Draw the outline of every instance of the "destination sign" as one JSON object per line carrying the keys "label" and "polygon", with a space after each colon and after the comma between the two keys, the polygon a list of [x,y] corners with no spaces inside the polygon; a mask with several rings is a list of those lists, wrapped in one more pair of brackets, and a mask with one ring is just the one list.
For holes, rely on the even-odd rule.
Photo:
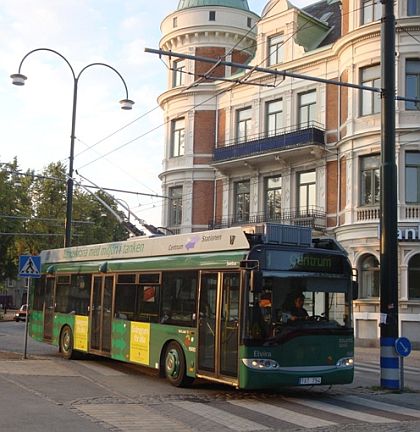
{"label": "destination sign", "polygon": [[270,270],[289,271],[312,272],[335,273],[342,273],[344,270],[344,260],[343,256],[329,254],[325,254],[313,252],[302,252],[279,250],[266,250],[266,264],[265,268],[269,268]]}

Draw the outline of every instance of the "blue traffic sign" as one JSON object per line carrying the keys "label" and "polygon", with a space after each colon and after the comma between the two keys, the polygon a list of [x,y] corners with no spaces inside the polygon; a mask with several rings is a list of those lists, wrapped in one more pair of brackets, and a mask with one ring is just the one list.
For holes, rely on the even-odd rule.
{"label": "blue traffic sign", "polygon": [[22,255],[19,258],[19,270],[18,277],[38,278],[42,277],[41,276],[41,261],[40,256]]}
{"label": "blue traffic sign", "polygon": [[407,338],[403,337],[400,337],[396,339],[395,344],[395,349],[397,353],[398,354],[403,357],[407,357],[411,352],[412,348],[411,346],[411,342]]}

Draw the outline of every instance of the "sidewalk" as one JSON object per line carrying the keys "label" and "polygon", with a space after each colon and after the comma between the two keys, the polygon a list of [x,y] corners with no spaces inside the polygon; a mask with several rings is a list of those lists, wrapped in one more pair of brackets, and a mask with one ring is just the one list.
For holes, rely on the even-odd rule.
{"label": "sidewalk", "polygon": [[[380,348],[373,348],[359,347],[355,346],[355,362],[375,362],[380,365]],[[412,350],[409,356],[404,359],[404,365],[410,367],[420,368],[420,350]]]}

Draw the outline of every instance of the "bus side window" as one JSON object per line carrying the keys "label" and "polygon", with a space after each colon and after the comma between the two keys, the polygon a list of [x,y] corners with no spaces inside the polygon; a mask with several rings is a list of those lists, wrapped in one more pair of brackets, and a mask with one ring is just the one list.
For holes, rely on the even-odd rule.
{"label": "bus side window", "polygon": [[164,274],[162,286],[162,310],[160,322],[168,324],[176,324],[192,326],[195,320],[197,281],[197,272],[188,271],[184,272],[168,272]]}

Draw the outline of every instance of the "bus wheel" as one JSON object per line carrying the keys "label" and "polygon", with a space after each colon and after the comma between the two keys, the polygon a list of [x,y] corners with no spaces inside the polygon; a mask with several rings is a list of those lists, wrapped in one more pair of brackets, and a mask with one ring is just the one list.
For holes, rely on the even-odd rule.
{"label": "bus wheel", "polygon": [[65,359],[70,359],[74,358],[73,345],[73,336],[72,331],[70,327],[66,325],[67,326],[64,326],[61,332],[60,339],[60,351],[62,355]]}
{"label": "bus wheel", "polygon": [[174,342],[170,342],[168,346],[165,355],[165,361],[164,365],[165,369],[165,375],[171,384],[177,387],[183,387],[187,386],[193,382],[193,378],[187,376],[186,371],[186,364],[184,355],[182,350],[178,343]]}

